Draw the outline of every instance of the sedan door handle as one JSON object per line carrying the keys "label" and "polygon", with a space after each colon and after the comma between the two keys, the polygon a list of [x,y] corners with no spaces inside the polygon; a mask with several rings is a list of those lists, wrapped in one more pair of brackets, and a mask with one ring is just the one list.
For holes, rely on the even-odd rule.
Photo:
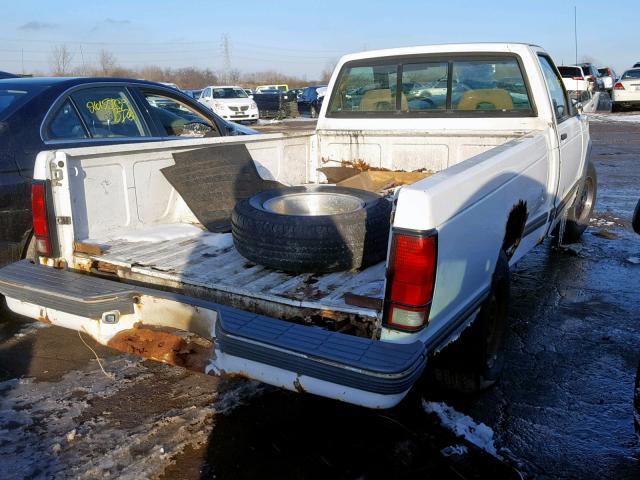
{"label": "sedan door handle", "polygon": [[562,133],[560,137],[561,141],[563,141],[567,139],[567,135],[566,133]]}

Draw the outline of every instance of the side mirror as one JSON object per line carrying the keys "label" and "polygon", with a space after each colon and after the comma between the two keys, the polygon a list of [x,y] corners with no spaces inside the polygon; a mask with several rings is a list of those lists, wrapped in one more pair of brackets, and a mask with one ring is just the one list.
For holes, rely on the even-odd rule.
{"label": "side mirror", "polygon": [[584,107],[582,102],[576,101],[575,100],[574,106],[577,111],[581,114],[583,113],[583,109]]}
{"label": "side mirror", "polygon": [[636,233],[640,234],[640,200],[639,200],[636,206],[632,221],[632,225],[633,229]]}

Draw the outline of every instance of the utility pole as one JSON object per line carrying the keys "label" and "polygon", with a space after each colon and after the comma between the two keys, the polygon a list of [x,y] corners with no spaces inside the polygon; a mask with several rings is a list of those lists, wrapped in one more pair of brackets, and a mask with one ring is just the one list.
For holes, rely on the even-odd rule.
{"label": "utility pole", "polygon": [[574,6],[574,31],[575,51],[575,63],[577,66],[578,62],[578,49],[577,28],[577,8],[578,7]]}
{"label": "utility pole", "polygon": [[83,53],[82,45],[80,44],[79,46],[81,58],[82,66],[82,74],[85,75],[86,75],[86,68]]}
{"label": "utility pole", "polygon": [[227,78],[224,80],[228,82],[229,78],[231,69],[231,48],[230,44],[229,35],[225,33],[222,36],[221,46],[224,65],[225,75]]}

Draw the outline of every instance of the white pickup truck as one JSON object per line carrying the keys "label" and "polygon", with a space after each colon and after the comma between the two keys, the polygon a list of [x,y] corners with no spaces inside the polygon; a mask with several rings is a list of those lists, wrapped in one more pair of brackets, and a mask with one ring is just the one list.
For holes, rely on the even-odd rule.
{"label": "white pickup truck", "polygon": [[[478,43],[393,49],[343,56],[334,71],[315,131],[185,140],[44,151],[37,155],[33,189],[35,260],[23,260],[0,269],[0,290],[12,311],[46,322],[84,332],[105,345],[213,374],[235,374],[292,390],[303,391],[373,408],[389,408],[399,403],[421,376],[433,356],[440,379],[460,389],[475,389],[494,382],[500,369],[500,349],[509,295],[509,268],[548,236],[557,235],[567,242],[576,241],[586,227],[596,194],[596,175],[589,160],[590,142],[587,120],[571,104],[555,65],[543,48],[527,44]],[[387,259],[365,268],[329,273],[290,273],[249,262],[235,249],[231,234],[207,231],[161,170],[175,164],[174,154],[228,145],[245,145],[261,177],[291,186],[327,182],[319,168],[355,163],[396,171],[429,171],[435,174],[394,190],[390,223],[381,227],[390,232]],[[192,190],[202,190],[198,178],[192,178]],[[224,200],[210,197],[211,204]]]}

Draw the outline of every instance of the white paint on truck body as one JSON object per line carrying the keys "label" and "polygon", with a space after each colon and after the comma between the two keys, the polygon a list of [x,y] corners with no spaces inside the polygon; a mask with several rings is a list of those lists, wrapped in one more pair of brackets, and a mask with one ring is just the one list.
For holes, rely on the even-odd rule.
{"label": "white paint on truck body", "polygon": [[[438,232],[437,273],[429,325],[416,333],[404,333],[382,327],[380,341],[409,343],[418,340],[438,349],[457,336],[478,310],[468,312],[472,301],[488,289],[502,244],[509,212],[520,202],[526,205],[529,229],[509,261],[514,264],[549,233],[558,220],[558,205],[570,205],[586,166],[589,138],[586,117],[574,114],[557,123],[539,55],[547,54],[537,46],[508,43],[427,46],[366,52],[342,57],[332,76],[315,131],[287,134],[275,134],[93,147],[39,153],[34,178],[50,180],[52,167],[62,171],[62,177],[52,186],[55,215],[69,217],[72,222],[57,225],[62,261],[72,268],[85,269],[93,260],[112,265],[123,280],[191,291],[232,294],[244,298],[247,307],[294,307],[303,314],[310,309],[367,317],[381,325],[382,310],[345,305],[344,294],[359,287],[371,297],[384,300],[385,262],[364,271],[314,276],[325,290],[321,296],[291,297],[309,276],[285,276],[263,267],[241,270],[242,260],[232,246],[202,244],[205,234],[156,242],[128,242],[117,239],[149,239],[150,231],[171,224],[197,224],[197,220],[182,198],[166,180],[159,169],[173,165],[172,153],[219,144],[246,144],[262,177],[294,185],[321,181],[316,168],[360,160],[377,167],[405,170],[428,169],[437,174],[396,190],[393,228]],[[349,61],[402,56],[459,53],[507,53],[519,56],[535,108],[535,115],[515,117],[334,118],[326,115],[340,70]],[[351,389],[217,352],[211,366],[214,370],[238,373],[286,388],[301,386],[306,391],[370,407],[389,407],[401,400],[405,393],[380,398],[364,391]],[[93,256],[75,251],[74,242],[93,240],[103,242],[104,254]],[[51,321],[72,328],[87,328],[85,320],[53,315]],[[40,306],[23,305],[10,299],[11,308],[37,318]],[[88,332],[104,342],[105,331]],[[218,249],[214,255],[204,255],[208,248]],[[466,312],[466,323],[454,324]]]}

